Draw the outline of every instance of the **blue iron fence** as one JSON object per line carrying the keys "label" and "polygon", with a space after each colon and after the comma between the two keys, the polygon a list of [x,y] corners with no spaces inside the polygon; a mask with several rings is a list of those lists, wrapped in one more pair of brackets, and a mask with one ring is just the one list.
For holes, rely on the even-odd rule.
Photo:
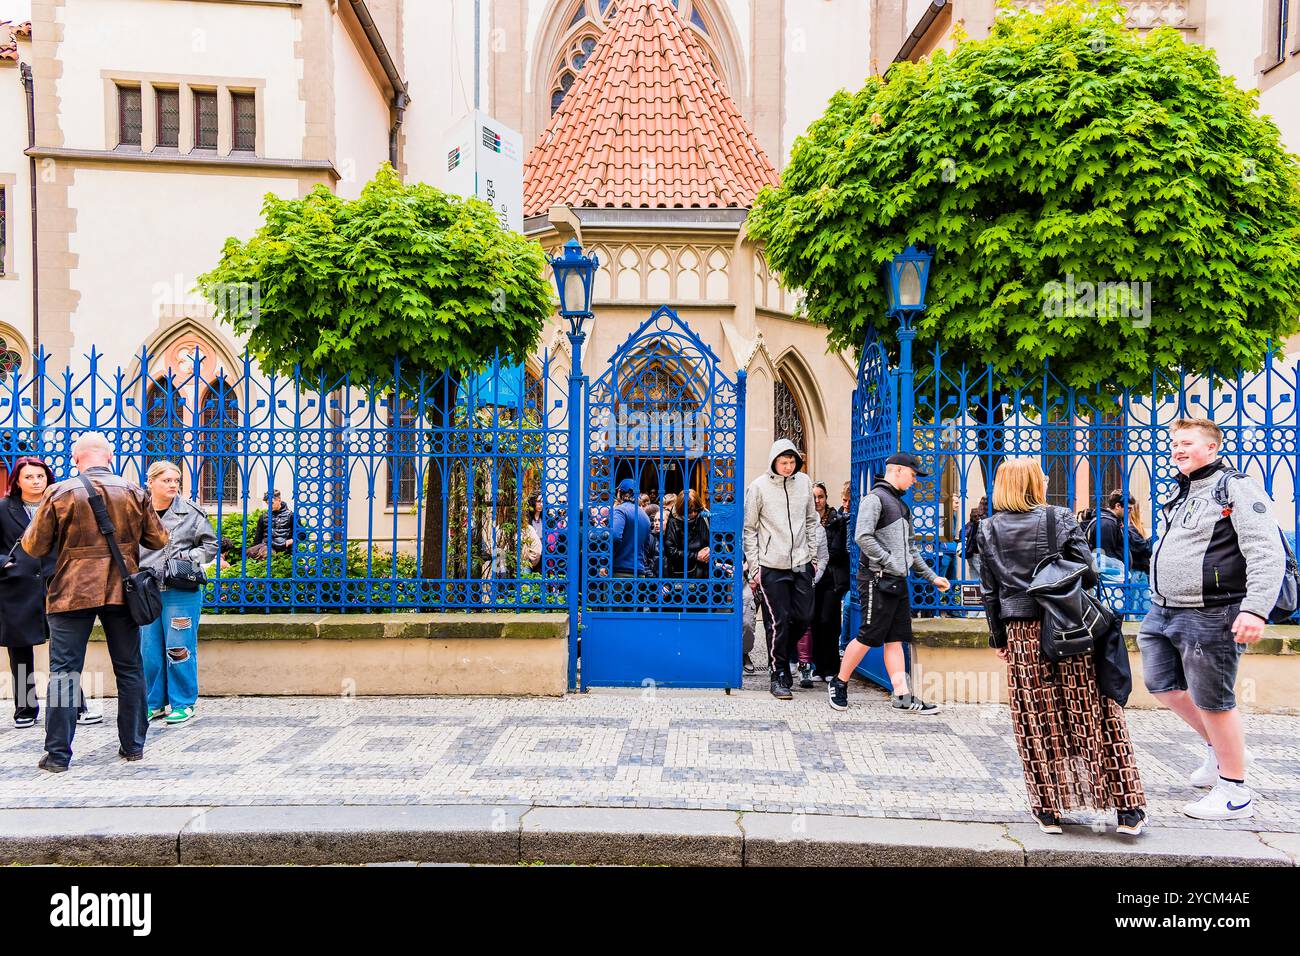
{"label": "blue iron fence", "polygon": [[[390,375],[364,381],[261,374],[246,355],[235,369],[216,369],[197,349],[187,368],[158,370],[158,358],[142,351],[134,369],[110,368],[93,352],[83,368],[53,368],[42,355],[29,376],[9,375],[0,386],[0,466],[9,467],[18,456],[37,455],[48,461],[59,479],[71,475],[70,445],[83,431],[103,431],[116,448],[115,470],[143,482],[151,462],[171,459],[183,469],[183,494],[205,505],[223,540],[223,555],[211,577],[206,603],[211,610],[442,610],[564,609],[568,584],[566,514],[569,477],[569,432],[562,377],[546,356],[536,370],[494,362],[478,375],[410,375],[395,361]],[[294,518],[292,545],[260,560],[250,556],[265,511],[264,494],[279,489]]]}
{"label": "blue iron fence", "polygon": [[[949,360],[940,348],[924,354],[913,373],[913,417],[906,421],[880,412],[908,403],[892,399],[906,378],[886,362],[884,351],[873,336],[864,350],[855,400],[854,479],[860,493],[883,468],[884,458],[897,447],[911,447],[931,469],[931,477],[918,480],[912,493],[915,526],[928,562],[961,586],[944,596],[927,585],[913,583],[913,605],[920,613],[968,612],[979,608],[978,574],[962,540],[973,510],[991,491],[993,474],[1002,459],[1024,456],[1038,458],[1048,476],[1048,501],[1079,513],[1085,522],[1100,512],[1110,494],[1117,491],[1123,504],[1124,546],[1120,561],[1103,561],[1103,590],[1111,604],[1128,615],[1142,615],[1150,602],[1147,580],[1133,549],[1143,539],[1153,544],[1158,531],[1159,507],[1176,489],[1176,473],[1168,454],[1167,426],[1179,417],[1209,417],[1225,431],[1223,458],[1260,481],[1274,499],[1279,523],[1292,542],[1300,524],[1295,488],[1300,460],[1296,404],[1297,370],[1292,360],[1270,358],[1261,370],[1157,375],[1142,389],[1074,388],[1059,380],[1048,366],[1030,373],[969,366]],[[1100,524],[1091,530],[1093,548],[1100,548]]]}

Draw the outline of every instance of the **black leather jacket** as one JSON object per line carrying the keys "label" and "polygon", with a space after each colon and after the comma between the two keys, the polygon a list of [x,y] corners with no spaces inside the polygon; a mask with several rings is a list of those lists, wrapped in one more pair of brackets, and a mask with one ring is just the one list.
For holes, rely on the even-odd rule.
{"label": "black leather jacket", "polygon": [[[270,548],[276,551],[291,551],[294,545],[295,519],[292,511],[286,503],[277,511],[271,512],[270,526],[271,536]],[[268,518],[266,512],[259,517],[255,530],[253,546],[267,543]]]}
{"label": "black leather jacket", "polygon": [[[981,579],[982,600],[990,627],[990,646],[1000,648],[1006,645],[1005,621],[1019,619],[1039,619],[1042,612],[1037,602],[1026,590],[1038,565],[1048,553],[1046,508],[1040,507],[1027,512],[997,512],[980,521],[977,532]],[[1096,585],[1097,577],[1090,550],[1074,515],[1064,508],[1055,507],[1057,543],[1067,559],[1088,565],[1089,569],[1082,582],[1086,588]]]}

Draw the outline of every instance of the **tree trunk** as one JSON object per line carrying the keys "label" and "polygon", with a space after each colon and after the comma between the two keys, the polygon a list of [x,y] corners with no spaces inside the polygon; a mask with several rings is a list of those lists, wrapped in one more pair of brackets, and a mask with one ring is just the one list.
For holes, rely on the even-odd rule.
{"label": "tree trunk", "polygon": [[[433,431],[434,446],[441,449],[442,454],[433,454],[428,463],[424,500],[423,542],[420,573],[423,580],[447,578],[445,563],[448,543],[453,529],[445,526],[443,515],[444,501],[449,491],[450,435],[455,423],[455,407],[461,374],[448,370],[434,389],[434,396],[429,408],[429,426]],[[467,554],[467,563],[472,557]]]}

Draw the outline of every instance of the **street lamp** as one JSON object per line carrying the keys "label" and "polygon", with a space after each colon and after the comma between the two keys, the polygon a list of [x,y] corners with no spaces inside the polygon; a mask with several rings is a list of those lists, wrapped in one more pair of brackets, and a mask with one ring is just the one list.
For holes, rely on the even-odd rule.
{"label": "street lamp", "polygon": [[914,407],[912,347],[916,334],[912,319],[926,308],[925,295],[933,256],[931,252],[914,244],[894,256],[885,268],[886,285],[889,302],[889,315],[899,320],[899,376],[900,419],[899,450],[908,453],[915,452],[914,431]]}
{"label": "street lamp", "polygon": [[913,244],[894,256],[886,268],[887,289],[889,298],[889,315],[906,317],[911,313],[926,309],[925,296],[933,254]]}
{"label": "street lamp", "polygon": [[599,264],[598,258],[586,256],[577,240],[572,238],[564,246],[562,256],[551,257],[550,261],[559,298],[559,312],[569,323],[571,336],[582,335],[584,321],[591,316],[591,303],[595,272]]}
{"label": "street lamp", "polygon": [[569,627],[569,687],[576,688],[577,679],[579,574],[584,525],[581,478],[586,449],[583,434],[585,411],[583,397],[586,379],[582,371],[582,348],[585,338],[584,324],[592,315],[591,304],[595,273],[599,264],[597,256],[586,256],[576,238],[565,243],[562,255],[550,258],[559,299],[559,313],[569,324],[568,336],[571,346],[571,362],[567,410],[568,420],[568,481],[565,541],[568,587]]}

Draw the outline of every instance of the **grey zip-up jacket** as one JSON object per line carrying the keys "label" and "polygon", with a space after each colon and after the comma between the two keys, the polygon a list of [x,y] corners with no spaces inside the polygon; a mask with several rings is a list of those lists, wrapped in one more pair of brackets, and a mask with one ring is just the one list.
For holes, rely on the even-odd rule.
{"label": "grey zip-up jacket", "polygon": [[864,572],[902,577],[908,576],[909,569],[931,584],[939,577],[924,561],[915,543],[910,510],[897,491],[889,482],[881,479],[874,484],[871,492],[865,495],[860,502],[855,530],[855,538],[861,553],[859,576]]}
{"label": "grey zip-up jacket", "polygon": [[[201,565],[209,563],[216,557],[219,547],[216,535],[205,510],[195,502],[178,495],[164,514],[160,516],[161,523],[169,535],[169,541],[162,549],[152,550],[141,547],[139,566],[155,572],[161,585],[166,559],[173,557],[185,558]],[[150,500],[148,507],[153,507]]]}
{"label": "grey zip-up jacket", "polygon": [[802,465],[803,456],[791,441],[783,439],[773,443],[768,457],[770,470],[749,484],[745,497],[745,516],[743,536],[743,550],[751,576],[756,575],[760,567],[785,570],[804,566],[815,560],[816,535],[820,524],[813,499],[811,478],[799,471],[788,477],[779,476],[774,468],[776,458],[788,452],[796,455],[797,467]]}
{"label": "grey zip-up jacket", "polygon": [[1152,601],[1163,606],[1177,608],[1215,607],[1240,602],[1240,609],[1266,620],[1274,608],[1284,575],[1286,559],[1270,497],[1253,477],[1226,478],[1227,510],[1214,501],[1214,490],[1228,468],[1221,458],[1187,476],[1178,475],[1179,493],[1161,507],[1165,525],[1151,559]]}

